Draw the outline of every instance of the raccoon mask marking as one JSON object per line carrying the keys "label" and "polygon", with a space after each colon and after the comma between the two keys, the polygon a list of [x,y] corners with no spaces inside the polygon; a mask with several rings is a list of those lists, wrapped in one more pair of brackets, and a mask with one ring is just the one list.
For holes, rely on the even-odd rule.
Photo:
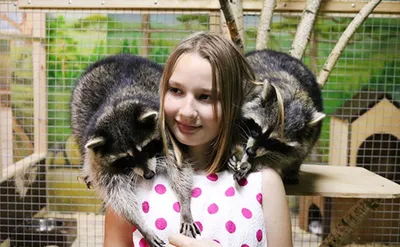
{"label": "raccoon mask marking", "polygon": [[[96,125],[97,130],[93,136],[89,138],[85,146],[86,150],[91,148],[91,152],[86,152],[87,155],[95,155],[98,159],[102,159],[104,164],[99,168],[110,174],[125,173],[129,173],[129,171],[133,171],[135,175],[138,175],[146,179],[150,179],[154,177],[156,169],[156,156],[162,152],[162,145],[157,127],[158,111],[144,109],[146,111],[138,115],[129,113],[136,112],[140,112],[140,107],[134,107],[136,104],[130,106],[126,105],[126,108],[121,110],[120,114],[126,116],[123,118],[118,118],[118,122],[104,117],[98,119]],[[114,109],[114,118],[115,116],[119,109]],[[91,164],[85,164],[86,167]]]}
{"label": "raccoon mask marking", "polygon": [[260,85],[256,86],[243,103],[241,121],[243,125],[239,128],[245,132],[241,135],[245,138],[239,144],[235,146],[233,151],[235,158],[228,163],[230,169],[235,170],[234,179],[239,180],[246,176],[251,170],[257,169],[261,166],[270,166],[280,171],[284,182],[288,184],[297,183],[300,165],[311,151],[320,134],[321,125],[324,116],[320,89],[313,74],[298,60],[286,54],[268,50],[249,52],[246,56],[254,71],[258,81],[263,81]]}
{"label": "raccoon mask marking", "polygon": [[174,164],[168,163],[164,156],[161,156],[163,149],[158,125],[159,97],[158,90],[163,68],[159,65],[144,58],[132,55],[117,55],[108,57],[91,65],[78,80],[72,93],[71,108],[71,119],[72,131],[77,140],[79,148],[83,158],[82,174],[89,186],[93,185],[105,203],[138,228],[150,246],[159,247],[166,245],[147,225],[140,215],[140,204],[137,200],[135,187],[137,179],[151,179],[157,172],[166,174],[181,204],[181,233],[193,237],[200,232],[192,217],[190,208],[191,188],[191,169],[187,167],[178,167]]}

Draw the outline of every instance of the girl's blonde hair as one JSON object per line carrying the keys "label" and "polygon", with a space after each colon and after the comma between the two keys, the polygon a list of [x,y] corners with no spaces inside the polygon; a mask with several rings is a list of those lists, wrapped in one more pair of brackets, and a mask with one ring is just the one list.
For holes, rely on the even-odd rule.
{"label": "girl's blonde hair", "polygon": [[[247,83],[254,81],[254,75],[250,66],[247,62],[244,56],[235,46],[231,41],[218,34],[203,32],[198,32],[189,36],[176,46],[170,55],[166,63],[160,85],[160,125],[161,135],[163,140],[165,153],[169,157],[169,142],[171,146],[179,166],[182,164],[183,156],[185,147],[177,141],[166,126],[164,111],[164,100],[168,87],[169,80],[179,59],[183,54],[192,53],[197,53],[209,62],[212,68],[212,99],[218,98],[221,104],[222,113],[221,126],[219,133],[213,143],[210,153],[210,160],[207,171],[209,173],[217,172],[223,169],[230,153],[231,145],[234,141],[235,135],[234,130],[240,115],[240,110],[244,97],[244,92]],[[215,100],[213,103],[214,116],[216,117],[216,106],[218,102]],[[217,87],[220,91],[220,95],[217,98]]]}

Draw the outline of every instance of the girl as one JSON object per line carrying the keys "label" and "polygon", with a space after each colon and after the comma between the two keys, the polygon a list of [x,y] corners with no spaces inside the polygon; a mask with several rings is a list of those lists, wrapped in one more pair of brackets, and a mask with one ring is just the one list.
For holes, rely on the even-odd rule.
{"label": "girl", "polygon": [[[175,48],[167,61],[160,86],[160,125],[165,148],[171,142],[176,157],[181,163],[184,159],[191,162],[195,171],[193,184],[191,206],[194,219],[201,232],[201,237],[193,239],[177,234],[180,226],[179,212],[180,206],[167,181],[163,176],[156,176],[153,180],[141,182],[139,195],[142,202],[143,216],[156,233],[160,237],[171,246],[181,247],[192,246],[243,246],[292,246],[290,217],[283,184],[278,173],[272,169],[267,168],[251,174],[237,185],[233,179],[231,171],[226,170],[226,163],[230,154],[231,145],[235,140],[235,127],[238,121],[246,84],[254,81],[253,72],[241,53],[232,42],[217,34],[207,33],[194,33],[184,40]],[[108,208],[106,212],[105,225],[105,247],[126,246],[147,246],[140,234],[132,225]]]}

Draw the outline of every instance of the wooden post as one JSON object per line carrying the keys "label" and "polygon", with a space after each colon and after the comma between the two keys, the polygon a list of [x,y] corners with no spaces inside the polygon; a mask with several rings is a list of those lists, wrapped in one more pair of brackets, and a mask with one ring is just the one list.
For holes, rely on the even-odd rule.
{"label": "wooden post", "polygon": [[141,56],[146,57],[148,57],[150,53],[150,30],[150,15],[147,13],[142,13],[141,16],[142,16],[141,23],[141,31],[143,34],[143,39],[142,48],[140,49],[141,55]]}
{"label": "wooden post", "polygon": [[34,26],[32,34],[34,38],[32,46],[33,72],[34,101],[34,153],[38,154],[47,152],[47,91],[46,68],[46,50],[44,46],[41,42],[45,35],[45,14],[41,13],[33,13],[33,20],[38,24]]}

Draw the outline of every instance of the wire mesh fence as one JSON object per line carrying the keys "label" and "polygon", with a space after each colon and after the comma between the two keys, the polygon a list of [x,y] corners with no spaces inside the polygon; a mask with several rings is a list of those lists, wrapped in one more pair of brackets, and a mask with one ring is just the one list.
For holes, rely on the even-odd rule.
{"label": "wire mesh fence", "polygon": [[[64,9],[22,10],[13,1],[0,1],[0,173],[1,188],[0,213],[0,246],[102,246],[104,215],[102,203],[95,193],[77,180],[82,162],[74,138],[71,134],[69,105],[73,86],[78,76],[92,63],[108,55],[126,53],[141,55],[161,64],[165,62],[172,48],[184,37],[196,31],[221,32],[220,11],[146,10],[70,10]],[[321,137],[306,163],[326,165],[362,166],[396,183],[400,183],[400,41],[400,10],[398,14],[374,14],[360,27],[343,53],[323,90],[325,112],[328,116],[324,121]],[[354,202],[350,199],[336,199],[317,197],[300,197],[288,196],[295,246],[318,246],[322,239]],[[381,206],[367,217],[348,241],[353,246],[400,246],[400,202],[398,198],[383,201]],[[312,71],[317,74],[340,36],[355,14],[331,13],[320,13],[303,60]],[[268,45],[271,49],[288,52],[302,14],[282,11],[273,15],[272,34]],[[244,20],[247,51],[254,50],[259,17],[259,12],[245,12]]]}

